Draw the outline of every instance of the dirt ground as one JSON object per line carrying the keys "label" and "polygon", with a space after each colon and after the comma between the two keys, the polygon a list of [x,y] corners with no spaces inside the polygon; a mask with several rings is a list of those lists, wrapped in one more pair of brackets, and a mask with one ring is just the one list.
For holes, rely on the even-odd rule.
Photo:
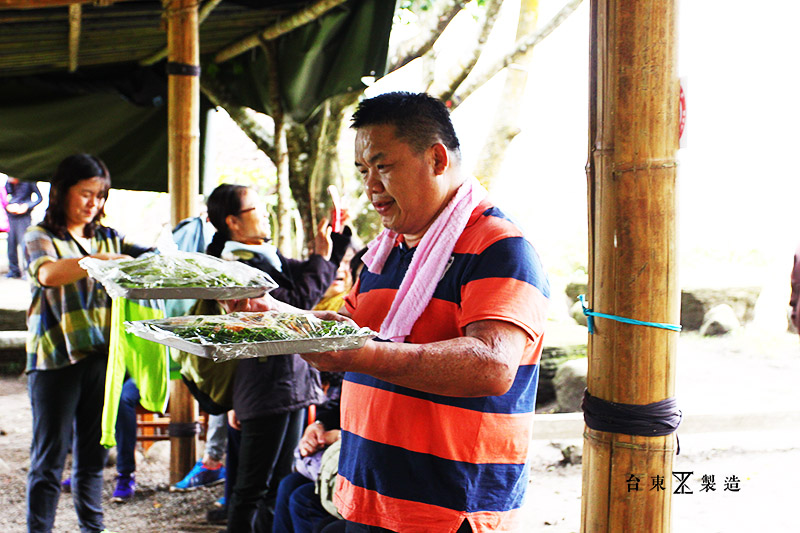
{"label": "dirt ground", "polygon": [[[687,482],[692,494],[672,495],[673,532],[742,532],[759,531],[780,532],[797,530],[793,515],[794,475],[800,462],[800,428],[781,423],[781,412],[790,420],[797,420],[800,393],[795,384],[800,373],[800,344],[796,336],[744,333],[719,339],[704,339],[692,334],[681,334],[678,351],[677,397],[688,426],[693,417],[717,413],[730,427],[715,427],[713,432],[679,431],[681,452],[674,460],[673,472],[692,472]],[[138,489],[134,500],[125,504],[110,503],[115,468],[106,468],[105,514],[107,527],[114,532],[218,532],[222,527],[205,523],[205,512],[222,493],[222,485],[184,494],[168,493],[168,458],[154,453],[137,462]],[[525,530],[536,533],[572,533],[580,530],[581,464],[562,464],[562,449],[571,444],[581,449],[581,436],[572,439],[534,440]],[[25,488],[30,440],[30,411],[23,378],[0,377],[0,516],[0,532],[25,531]],[[55,532],[78,531],[70,496],[63,494],[59,505]],[[716,491],[701,491],[703,475],[715,475]],[[725,480],[735,475],[740,481],[738,492],[724,490]]]}

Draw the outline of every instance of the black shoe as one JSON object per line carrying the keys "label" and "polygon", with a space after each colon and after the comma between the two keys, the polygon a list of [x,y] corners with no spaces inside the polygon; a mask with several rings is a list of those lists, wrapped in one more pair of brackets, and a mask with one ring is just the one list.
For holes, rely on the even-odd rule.
{"label": "black shoe", "polygon": [[206,514],[206,519],[208,523],[215,524],[222,524],[227,522],[227,507],[220,508],[216,508],[208,510]]}

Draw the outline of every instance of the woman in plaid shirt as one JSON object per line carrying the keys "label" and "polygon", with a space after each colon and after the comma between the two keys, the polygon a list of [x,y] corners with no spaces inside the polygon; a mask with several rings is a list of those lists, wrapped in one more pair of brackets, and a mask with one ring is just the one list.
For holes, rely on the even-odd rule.
{"label": "woman in plaid shirt", "polygon": [[90,278],[78,264],[79,260],[87,256],[103,259],[127,258],[141,254],[149,249],[129,244],[116,230],[100,225],[110,184],[109,171],[101,160],[87,153],[68,157],[60,163],[52,180],[48,206],[43,222],[29,228],[25,237],[25,250],[32,289],[32,301],[28,315],[27,364],[28,385],[33,417],[33,432],[27,488],[27,519],[29,532],[50,532],[53,526],[60,490],[60,481],[69,447],[73,452],[72,492],[81,531],[85,533],[104,531],[101,501],[102,491],[102,472],[106,459],[106,449],[100,445],[101,419],[111,320],[111,300],[101,284]]}

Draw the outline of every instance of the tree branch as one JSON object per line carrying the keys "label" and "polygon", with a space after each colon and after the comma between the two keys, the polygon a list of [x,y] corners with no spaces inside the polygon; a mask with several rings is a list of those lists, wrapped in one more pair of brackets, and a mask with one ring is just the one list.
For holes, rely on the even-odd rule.
{"label": "tree branch", "polygon": [[387,74],[396,70],[416,59],[426,54],[431,49],[438,38],[453,19],[464,7],[468,2],[461,0],[449,0],[442,9],[441,13],[437,16],[429,18],[434,24],[427,28],[422,28],[415,38],[407,41],[395,51],[387,66]]}
{"label": "tree branch", "polygon": [[450,98],[452,111],[476,90],[498,73],[513,63],[527,52],[529,48],[533,47],[539,43],[551,33],[573,13],[583,0],[571,0],[544,26],[537,32],[516,43],[513,51],[497,62],[476,75],[474,79]]}
{"label": "tree branch", "polygon": [[256,144],[257,148],[266,154],[275,165],[275,158],[274,137],[257,119],[257,113],[250,108],[233,103],[224,86],[206,77],[201,77],[201,90],[215,106],[223,108],[249,138]]}
{"label": "tree branch", "polygon": [[488,0],[484,19],[475,45],[472,49],[470,54],[457,64],[454,68],[450,69],[445,81],[441,83],[435,83],[429,92],[438,96],[441,100],[446,101],[450,100],[457,89],[472,71],[482,53],[486,43],[497,19],[502,4],[502,0]]}
{"label": "tree branch", "polygon": [[262,40],[267,41],[275,39],[280,36],[319,18],[328,11],[346,2],[346,0],[319,0],[319,1],[260,31],[250,35],[239,41],[219,51],[214,57],[213,62],[218,63],[226,61],[259,45]]}

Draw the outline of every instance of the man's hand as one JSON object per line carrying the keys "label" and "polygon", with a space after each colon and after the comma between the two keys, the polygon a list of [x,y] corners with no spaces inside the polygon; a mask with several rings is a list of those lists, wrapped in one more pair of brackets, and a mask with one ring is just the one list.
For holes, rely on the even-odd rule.
{"label": "man's hand", "polygon": [[300,354],[302,358],[315,368],[322,371],[338,372],[349,371],[357,371],[362,363],[369,358],[374,350],[373,345],[377,344],[372,341],[368,341],[362,348],[355,349],[323,352]]}

